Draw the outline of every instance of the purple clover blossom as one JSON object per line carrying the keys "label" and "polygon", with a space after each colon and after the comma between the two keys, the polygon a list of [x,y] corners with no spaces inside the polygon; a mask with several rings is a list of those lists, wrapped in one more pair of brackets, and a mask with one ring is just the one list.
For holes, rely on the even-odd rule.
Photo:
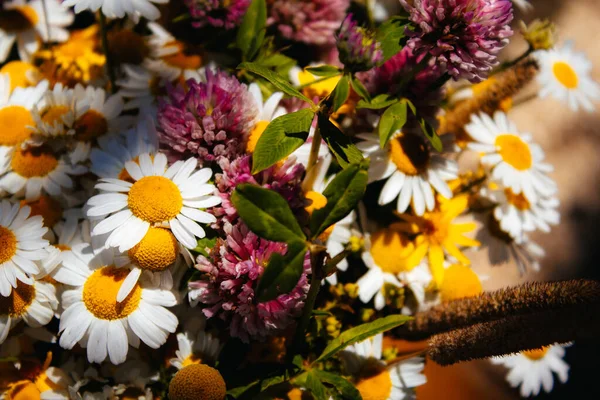
{"label": "purple clover blossom", "polygon": [[291,209],[298,212],[304,209],[305,203],[301,187],[302,180],[305,170],[303,165],[295,162],[295,157],[290,157],[281,164],[270,167],[254,175],[251,174],[251,163],[252,157],[247,154],[232,161],[225,159],[220,160],[219,164],[223,172],[222,174],[216,174],[216,186],[223,203],[211,210],[218,218],[213,228],[218,229],[223,222],[236,223],[238,214],[230,199],[233,191],[238,184],[245,183],[255,184],[275,191],[288,201]]}
{"label": "purple clover blossom", "polygon": [[368,32],[365,28],[358,26],[358,24],[353,18],[353,14],[348,14],[341,26],[336,36],[337,47],[339,54],[340,61],[344,64],[345,68],[353,72],[366,71],[371,69],[383,61],[383,54],[380,43],[375,40],[373,32]]}
{"label": "purple clover blossom", "polygon": [[189,283],[190,291],[189,295],[192,303],[202,303],[205,307],[201,310],[207,318],[218,317],[229,323],[230,335],[247,342],[251,339],[263,340],[269,336],[279,333],[294,322],[294,319],[300,315],[309,288],[308,275],[310,271],[309,257],[305,257],[304,272],[296,286],[290,293],[283,294],[268,302],[258,303],[255,298],[255,290],[259,279],[272,254],[276,253],[283,254],[287,251],[286,244],[261,239],[241,221],[234,225],[226,222],[224,228],[226,239],[219,239],[209,258],[199,255],[196,268],[205,274],[203,279]]}
{"label": "purple clover blossom", "polygon": [[350,0],[275,0],[270,8],[270,15],[267,21],[269,25],[275,25],[282,36],[288,39],[313,45],[334,45],[335,41],[334,34],[343,20],[350,3]]}
{"label": "purple clover blossom", "polygon": [[479,82],[485,79],[493,67],[498,64],[497,53],[508,43],[508,39],[513,33],[509,25],[513,18],[512,0],[400,0],[401,4],[410,15],[414,30],[407,29],[406,32],[409,37],[408,46],[412,48],[416,55],[428,54],[436,59],[436,63],[456,80],[466,79],[472,82]]}
{"label": "purple clover blossom", "polygon": [[191,16],[194,20],[192,23],[193,27],[200,28],[209,25],[215,27],[229,29],[235,28],[240,24],[251,0],[185,0],[185,4],[188,8]]}
{"label": "purple clover blossom", "polygon": [[194,155],[203,163],[217,161],[223,158],[232,160],[244,152],[243,144],[245,137],[251,130],[258,112],[255,102],[246,85],[241,83],[234,77],[222,72],[213,72],[206,68],[206,82],[187,81],[187,92],[183,87],[169,88],[168,97],[162,100],[158,111],[159,139],[173,160]]}

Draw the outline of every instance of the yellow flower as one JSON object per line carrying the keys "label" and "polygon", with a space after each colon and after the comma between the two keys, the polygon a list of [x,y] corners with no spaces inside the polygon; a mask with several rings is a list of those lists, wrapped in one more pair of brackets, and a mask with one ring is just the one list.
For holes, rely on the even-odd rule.
{"label": "yellow flower", "polygon": [[470,261],[457,246],[473,247],[481,245],[478,241],[467,237],[465,233],[473,231],[476,227],[475,222],[461,223],[453,223],[454,219],[464,212],[468,205],[468,196],[461,195],[440,204],[438,208],[431,212],[427,212],[421,217],[404,214],[398,214],[405,222],[397,224],[399,230],[412,234],[418,234],[415,243],[414,257],[420,261],[427,255],[431,272],[435,283],[439,288],[444,278],[444,269],[445,251],[464,265],[469,265]]}
{"label": "yellow flower", "polygon": [[171,381],[169,387],[169,399],[174,400],[191,400],[195,399],[214,400],[223,400],[226,395],[226,385],[220,373],[215,369],[204,364],[192,364],[178,371]]}

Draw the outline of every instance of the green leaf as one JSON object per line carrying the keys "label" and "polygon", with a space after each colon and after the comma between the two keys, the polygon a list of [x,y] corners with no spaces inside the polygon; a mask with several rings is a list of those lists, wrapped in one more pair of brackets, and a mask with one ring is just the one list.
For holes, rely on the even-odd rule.
{"label": "green leaf", "polygon": [[303,144],[308,137],[311,126],[315,113],[309,109],[303,109],[293,113],[283,115],[271,121],[259,139],[252,157],[252,174],[255,174],[275,164],[289,155]]}
{"label": "green leaf", "polygon": [[332,340],[315,362],[323,361],[329,358],[345,348],[355,343],[361,342],[370,337],[397,327],[412,319],[411,317],[400,315],[391,315],[368,323],[366,323],[350,329],[340,334],[337,338]]}
{"label": "green leaf", "polygon": [[423,118],[419,118],[419,124],[424,134],[429,140],[434,148],[440,153],[443,149],[443,145],[440,138],[437,134],[434,128]]}
{"label": "green leaf", "polygon": [[350,80],[351,85],[354,91],[363,99],[370,101],[371,99],[370,95],[367,90],[359,79],[354,76],[352,76]]}
{"label": "green leaf", "polygon": [[368,180],[369,159],[365,159],[359,163],[353,163],[344,170],[339,173],[328,185],[322,193],[327,199],[327,204],[322,208],[314,211],[311,217],[310,225],[311,229],[311,237],[316,238],[329,227],[342,219],[350,213],[356,206],[365,193]]}
{"label": "green leaf", "polygon": [[294,289],[304,270],[304,261],[307,249],[305,242],[296,241],[288,244],[288,249],[285,255],[273,253],[259,281],[257,289],[257,298],[259,302],[264,302],[272,300],[278,297],[279,295],[288,293]]}
{"label": "green leaf", "polygon": [[378,29],[376,40],[380,42],[384,60],[385,61],[397,54],[402,48],[401,40],[405,37],[405,20],[400,17],[393,17],[382,24]]}
{"label": "green leaf", "polygon": [[297,241],[304,241],[305,237],[287,202],[281,195],[274,191],[250,184],[240,184],[236,188],[231,197],[231,199],[240,216],[243,220],[254,233],[263,238],[271,241],[291,243]]}
{"label": "green leaf", "polygon": [[206,250],[207,248],[212,249],[215,245],[217,238],[210,238],[204,237],[206,238],[199,239],[197,242],[197,246],[191,251],[201,254],[206,257],[210,256]]}
{"label": "green leaf", "polygon": [[316,76],[325,77],[329,77],[338,75],[342,72],[341,71],[338,67],[336,67],[329,65],[320,65],[322,66],[310,67],[305,68],[305,70]]}
{"label": "green leaf", "polygon": [[346,168],[353,163],[360,162],[363,158],[362,154],[358,148],[352,143],[351,139],[343,134],[329,119],[326,115],[318,114],[318,121],[319,127],[322,136],[335,156],[341,167]]}
{"label": "green leaf", "polygon": [[362,397],[360,393],[352,383],[340,376],[336,374],[322,370],[314,369],[313,371],[314,375],[322,381],[335,387],[337,391],[341,394],[344,399],[351,400],[362,400]]}
{"label": "green leaf", "polygon": [[280,90],[288,95],[299,98],[308,103],[314,106],[314,104],[311,100],[296,89],[283,77],[275,72],[261,65],[255,63],[245,62],[239,65],[237,69],[244,69],[261,76],[267,80]]}
{"label": "green leaf", "polygon": [[345,74],[338,82],[334,90],[331,95],[333,100],[332,111],[335,112],[343,105],[348,97],[349,91],[349,82],[348,78]]}
{"label": "green leaf", "polygon": [[263,43],[265,36],[266,28],[267,8],[265,0],[252,0],[252,1],[244,16],[237,34],[236,40],[236,44],[246,58],[251,59],[256,53]]}
{"label": "green leaf", "polygon": [[393,104],[399,100],[390,96],[386,94],[382,94],[375,97],[369,102],[361,99],[357,104],[357,109],[382,109],[387,107]]}
{"label": "green leaf", "polygon": [[407,102],[401,99],[400,101],[392,105],[386,109],[379,121],[378,130],[381,148],[384,148],[393,135],[405,125],[407,121]]}
{"label": "green leaf", "polygon": [[309,370],[299,375],[295,378],[293,384],[305,388],[313,396],[315,400],[328,400],[329,396],[328,391],[321,381],[316,375],[314,370]]}

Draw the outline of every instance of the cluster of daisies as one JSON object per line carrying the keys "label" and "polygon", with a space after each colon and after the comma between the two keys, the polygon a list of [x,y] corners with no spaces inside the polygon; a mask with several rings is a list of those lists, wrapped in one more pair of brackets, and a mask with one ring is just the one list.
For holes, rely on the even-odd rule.
{"label": "cluster of daisies", "polygon": [[[287,245],[261,238],[240,218],[231,198],[238,184],[253,184],[279,193],[301,224],[328,202],[322,192],[342,168],[313,123],[307,141],[289,156],[263,171],[253,174],[252,159],[261,137],[273,119],[304,109],[305,104],[248,73],[236,71],[235,35],[252,1],[132,0],[11,0],[0,4],[0,393],[7,399],[164,399],[170,379],[172,399],[203,398],[223,400],[229,370],[266,361],[280,363],[308,298],[312,271],[310,257],[305,257],[302,273],[294,289],[266,302],[257,301],[257,285],[272,255],[286,255]],[[323,280],[316,308],[321,311],[308,335],[308,343],[326,343],[347,328],[390,314],[413,314],[450,301],[483,293],[484,279],[470,268],[470,259],[480,248],[487,252],[491,266],[512,262],[522,274],[538,270],[545,251],[530,238],[535,231],[547,232],[559,222],[557,187],[541,147],[509,118],[515,92],[492,107],[484,100],[493,87],[503,87],[502,73],[520,65],[500,65],[497,56],[512,34],[513,4],[508,0],[367,2],[365,13],[377,24],[401,12],[415,29],[407,30],[404,47],[386,58],[377,41],[366,40],[347,10],[360,5],[349,0],[267,1],[266,22],[271,66],[315,104],[331,96],[342,75],[315,75],[303,67],[355,62],[352,73],[370,97],[397,96],[411,100],[423,121],[412,117],[382,146],[378,130],[384,109],[359,106],[361,95],[353,90],[331,119],[370,161],[367,193],[356,209],[318,236],[330,259],[340,255],[335,270]],[[402,357],[387,332],[353,345],[340,352],[338,367],[365,399],[409,399],[426,381],[424,356]],[[535,97],[551,96],[576,111],[580,108],[591,112],[600,96],[600,86],[591,79],[591,63],[569,43],[557,47],[552,43],[529,52],[539,87]],[[563,384],[569,378],[563,345],[555,345],[491,360],[510,369],[507,380],[525,396],[553,389],[553,372]],[[439,128],[442,151],[436,150],[420,129],[424,122]],[[462,168],[467,153],[478,160],[473,169]],[[302,397],[302,386],[284,392],[289,399]],[[204,392],[184,386],[198,378]],[[526,10],[531,4],[521,0],[513,3]]]}

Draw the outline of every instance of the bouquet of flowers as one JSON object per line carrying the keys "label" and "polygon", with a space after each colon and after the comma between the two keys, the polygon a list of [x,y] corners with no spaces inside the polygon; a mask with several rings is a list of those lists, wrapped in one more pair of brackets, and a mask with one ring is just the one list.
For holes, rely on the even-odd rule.
{"label": "bouquet of flowers", "polygon": [[[536,282],[484,293],[484,278],[471,268],[471,255],[483,250],[492,265],[512,262],[522,274],[538,268],[545,251],[529,237],[533,231],[549,232],[559,221],[557,187],[541,146],[512,122],[508,111],[536,97],[550,97],[575,110],[593,112],[600,88],[591,78],[591,62],[570,43],[556,38],[554,24],[545,20],[513,24],[513,7],[528,8],[526,0],[186,0],[13,0],[0,2],[0,391],[6,400],[53,399],[410,399],[427,380],[425,366],[487,358],[508,368],[508,383],[524,396],[552,390],[554,378],[566,383],[569,367],[563,360],[567,344],[599,335],[600,283],[587,280]],[[528,47],[514,60],[499,54],[513,35],[522,35]]]}

